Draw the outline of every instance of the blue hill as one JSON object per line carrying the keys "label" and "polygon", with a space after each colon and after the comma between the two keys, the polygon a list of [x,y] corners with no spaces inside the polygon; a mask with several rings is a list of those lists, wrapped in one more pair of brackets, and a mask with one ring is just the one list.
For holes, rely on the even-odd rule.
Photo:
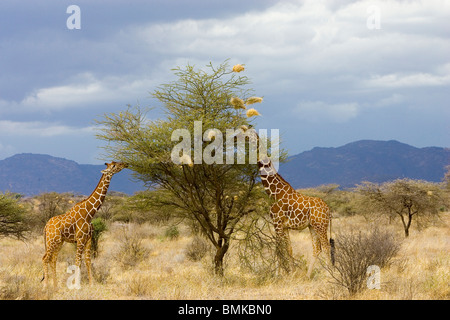
{"label": "blue hill", "polygon": [[[88,195],[93,191],[102,175],[101,170],[105,169],[105,165],[89,165],[79,164],[74,161],[40,154],[18,154],[0,161],[0,191],[6,192],[6,191],[18,193],[30,196],[46,192],[71,192],[83,195]],[[144,190],[143,184],[133,180],[130,170],[126,169],[113,176],[109,190],[131,194],[140,190]]]}

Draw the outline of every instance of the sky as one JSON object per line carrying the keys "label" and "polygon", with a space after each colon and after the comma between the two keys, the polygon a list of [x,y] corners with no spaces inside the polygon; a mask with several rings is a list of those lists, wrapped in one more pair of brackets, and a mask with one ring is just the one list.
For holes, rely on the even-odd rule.
{"label": "sky", "polygon": [[[279,129],[283,147],[291,156],[316,147],[337,147],[360,139],[397,140],[417,147],[436,146],[450,148],[450,0],[401,1],[391,0],[382,1],[314,0],[297,1],[253,0],[202,1],[170,0],[139,1],[45,0],[34,1],[1,0],[0,5],[0,160],[18,153],[39,153],[74,160],[82,164],[98,164],[104,162],[101,148],[104,142],[95,138],[99,128],[95,120],[101,120],[105,113],[119,112],[131,105],[154,107],[147,116],[154,119],[163,117],[161,105],[150,96],[158,85],[176,80],[171,68],[191,64],[203,69],[209,62],[218,65],[228,58],[230,65],[244,64],[255,95],[264,97],[263,103],[257,106],[261,116],[256,119],[256,128]],[[72,4],[78,6],[79,11],[68,10]]]}

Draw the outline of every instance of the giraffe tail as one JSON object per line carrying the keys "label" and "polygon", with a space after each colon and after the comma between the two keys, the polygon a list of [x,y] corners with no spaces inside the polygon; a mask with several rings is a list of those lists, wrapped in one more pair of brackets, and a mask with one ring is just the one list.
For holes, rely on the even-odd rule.
{"label": "giraffe tail", "polygon": [[334,267],[335,264],[335,243],[334,239],[330,238],[330,250],[331,262]]}
{"label": "giraffe tail", "polygon": [[330,215],[330,241],[329,239],[330,245],[330,254],[331,262],[334,267],[335,264],[335,241],[331,236],[331,223],[332,219]]}
{"label": "giraffe tail", "polygon": [[[44,265],[46,264],[48,259],[47,260],[48,255],[47,251],[42,258]],[[43,270],[43,276],[41,280],[39,281],[42,282],[43,282],[45,278],[45,273]]]}
{"label": "giraffe tail", "polygon": [[[46,227],[44,230],[44,239],[45,253],[42,259],[45,265],[46,261],[47,263],[48,257],[47,247],[46,238]],[[44,281],[45,277],[45,272],[43,272],[43,276],[41,280],[40,281],[40,282]]]}

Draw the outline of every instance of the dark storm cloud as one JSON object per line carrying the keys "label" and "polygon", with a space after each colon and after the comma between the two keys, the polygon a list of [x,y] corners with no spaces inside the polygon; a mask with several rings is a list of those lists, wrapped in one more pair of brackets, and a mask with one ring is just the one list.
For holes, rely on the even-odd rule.
{"label": "dark storm cloud", "polygon": [[[229,1],[35,1],[20,2],[7,0],[0,2],[0,147],[0,158],[19,152],[28,152],[25,137],[29,136],[29,149],[38,150],[41,143],[46,146],[66,140],[82,145],[89,150],[84,162],[92,162],[98,145],[94,135],[94,120],[104,113],[123,110],[126,104],[153,105],[149,92],[162,83],[173,80],[170,68],[190,62],[200,67],[211,61],[219,63],[230,57],[230,63],[246,63],[246,73],[253,81],[253,87],[258,95],[264,96],[264,103],[259,106],[262,117],[258,118],[258,126],[266,128],[280,128],[284,145],[293,154],[317,145],[334,146],[362,138],[397,139],[416,145],[444,145],[448,139],[448,107],[450,79],[450,45],[446,19],[450,10],[445,1]],[[72,3],[81,8],[81,30],[69,30],[66,26],[67,8]],[[372,29],[368,26],[374,4],[380,16],[380,29]],[[60,148],[56,151],[83,163],[83,156],[75,152],[76,144],[66,151]]]}

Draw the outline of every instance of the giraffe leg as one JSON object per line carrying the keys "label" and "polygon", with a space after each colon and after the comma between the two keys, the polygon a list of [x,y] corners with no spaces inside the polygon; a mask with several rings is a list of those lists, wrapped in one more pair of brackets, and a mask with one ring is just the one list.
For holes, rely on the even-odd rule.
{"label": "giraffe leg", "polygon": [[277,231],[276,232],[276,236],[277,234],[278,241],[280,244],[280,248],[281,248],[286,251],[289,257],[292,258],[293,256],[292,248],[288,229],[281,229]]}
{"label": "giraffe leg", "polygon": [[321,251],[321,242],[319,237],[314,227],[310,226],[309,225],[310,234],[311,232],[312,242],[313,252],[313,256],[310,262],[307,273],[307,277],[310,278],[311,275],[317,258]]}
{"label": "giraffe leg", "polygon": [[319,235],[320,242],[322,251],[325,252],[326,256],[326,261],[329,263],[331,263],[331,247],[330,243],[328,239],[327,230],[327,228],[326,228],[320,232]]}
{"label": "giraffe leg", "polygon": [[51,258],[51,254],[48,252],[47,251],[43,257],[44,274],[44,279],[43,277],[44,283],[44,288],[46,288],[48,287],[49,269],[49,265]]}
{"label": "giraffe leg", "polygon": [[289,231],[288,229],[284,229],[284,233],[285,237],[284,240],[288,254],[291,259],[293,259],[293,254],[291,242],[290,238]]}
{"label": "giraffe leg", "polygon": [[276,242],[277,268],[277,273],[280,266],[284,269],[289,272],[291,268],[290,264],[293,261],[292,250],[289,234],[289,229],[285,228],[281,217],[279,213],[280,209],[280,205],[276,202],[271,206],[270,211],[270,215],[274,228],[276,236]]}
{"label": "giraffe leg", "polygon": [[277,238],[277,248],[278,264],[284,268],[288,273],[291,269],[291,262],[293,261],[292,248],[289,234],[289,230],[281,227],[275,229]]}
{"label": "giraffe leg", "polygon": [[56,269],[57,255],[53,255],[51,261],[50,266],[51,264],[51,269],[53,281],[53,286],[56,291],[57,287],[57,280]]}
{"label": "giraffe leg", "polygon": [[49,230],[53,226],[51,226],[48,221],[44,229],[44,235],[45,253],[42,259],[43,263],[44,275],[42,280],[44,281],[44,288],[48,288],[49,270],[49,266],[52,256],[52,241],[50,237],[49,239]]}
{"label": "giraffe leg", "polygon": [[85,250],[85,262],[89,280],[89,284],[92,285],[93,281],[91,270],[91,239],[89,239],[86,245]]}
{"label": "giraffe leg", "polygon": [[76,251],[75,264],[79,269],[81,267],[81,263],[82,257],[86,244],[81,241],[77,241]]}
{"label": "giraffe leg", "polygon": [[75,263],[76,266],[80,272],[80,276],[81,274],[81,263],[82,257],[86,244],[86,243],[80,240],[77,240],[76,254]]}
{"label": "giraffe leg", "polygon": [[[56,261],[58,253],[62,244],[50,239],[49,240],[45,239],[46,243],[46,252],[42,258],[44,267],[44,278],[43,276],[44,284],[44,288],[47,288],[49,283],[50,273],[52,278],[53,276],[53,285],[56,289]],[[50,268],[50,272],[49,271]]]}
{"label": "giraffe leg", "polygon": [[59,251],[62,245],[62,243],[59,243],[54,249],[51,255],[51,259],[50,262],[52,275],[53,281],[53,286],[56,291],[57,288],[57,284],[56,265],[57,259]]}
{"label": "giraffe leg", "polygon": [[284,230],[285,234],[285,238],[284,240],[288,256],[288,264],[287,268],[289,272],[291,269],[295,269],[295,265],[294,260],[292,246],[290,238],[289,229],[286,229]]}

